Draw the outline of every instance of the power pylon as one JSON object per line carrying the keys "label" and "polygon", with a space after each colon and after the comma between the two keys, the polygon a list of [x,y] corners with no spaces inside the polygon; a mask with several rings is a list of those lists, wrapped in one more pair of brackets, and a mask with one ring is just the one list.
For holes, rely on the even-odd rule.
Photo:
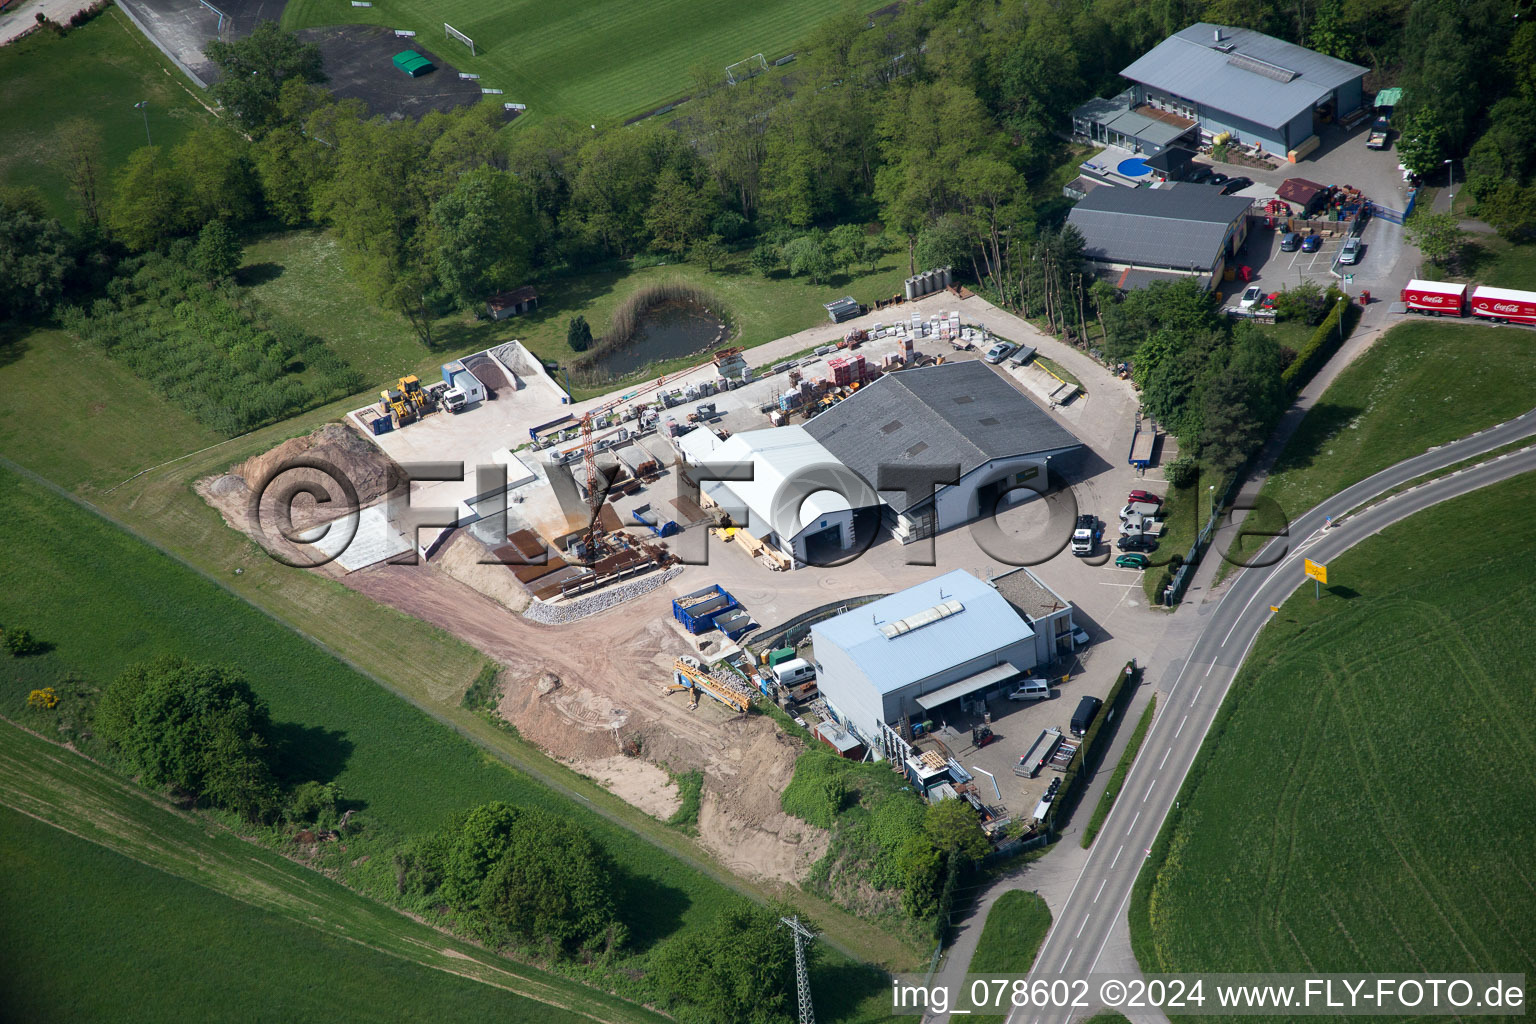
{"label": "power pylon", "polygon": [[782,918],[780,922],[792,930],[795,952],[796,975],[798,994],[798,1016],[799,1024],[816,1024],[811,994],[805,951],[805,946],[816,938],[815,934],[806,929],[796,917]]}

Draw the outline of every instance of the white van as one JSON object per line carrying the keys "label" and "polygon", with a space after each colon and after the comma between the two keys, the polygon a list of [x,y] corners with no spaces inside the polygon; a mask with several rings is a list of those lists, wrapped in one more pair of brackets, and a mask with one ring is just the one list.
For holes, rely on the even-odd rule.
{"label": "white van", "polygon": [[772,668],[773,676],[779,684],[786,687],[793,686],[814,679],[816,675],[815,667],[803,658],[796,658],[781,662]]}
{"label": "white van", "polygon": [[1008,693],[1008,699],[1014,701],[1029,701],[1049,699],[1051,695],[1050,685],[1047,680],[1040,678],[1030,678],[1022,681]]}

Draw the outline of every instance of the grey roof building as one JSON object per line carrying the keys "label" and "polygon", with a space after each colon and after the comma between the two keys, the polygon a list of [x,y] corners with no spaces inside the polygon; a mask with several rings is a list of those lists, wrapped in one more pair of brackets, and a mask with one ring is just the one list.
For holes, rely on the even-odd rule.
{"label": "grey roof building", "polygon": [[1231,132],[1238,142],[1261,145],[1281,155],[1304,147],[1315,134],[1319,110],[1326,117],[1336,117],[1356,111],[1363,102],[1362,81],[1367,69],[1249,29],[1197,23],[1169,37],[1122,71],[1122,76],[1133,82],[1134,99],[1141,104],[1197,120],[1205,136]]}
{"label": "grey roof building", "polygon": [[1196,276],[1209,287],[1246,239],[1249,198],[1221,195],[1217,187],[1184,184],[1154,189],[1099,188],[1091,192],[1069,213],[1068,220],[1085,238],[1085,257],[1112,281],[1131,279],[1124,270],[1147,270]]}
{"label": "grey roof building", "polygon": [[1080,440],[1002,376],[983,363],[969,361],[905,370],[887,375],[807,422],[804,428],[842,463],[878,488],[881,468],[958,466],[958,482],[926,495],[881,491],[886,518],[899,540],[914,541],[993,512],[1000,496],[1018,489],[1043,492],[1050,486],[1049,471],[1070,469],[1084,450]]}

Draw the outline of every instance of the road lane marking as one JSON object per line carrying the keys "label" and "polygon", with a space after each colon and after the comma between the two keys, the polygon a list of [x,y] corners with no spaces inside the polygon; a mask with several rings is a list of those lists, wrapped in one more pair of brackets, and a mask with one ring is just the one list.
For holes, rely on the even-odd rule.
{"label": "road lane marking", "polygon": [[1181,732],[1184,724],[1187,722],[1188,715],[1186,715],[1181,721],[1179,726],[1175,734],[1175,739],[1177,739]]}
{"label": "road lane marking", "polygon": [[1122,845],[1115,855],[1110,866],[1109,870],[1113,871],[1118,859],[1124,848]]}
{"label": "road lane marking", "polygon": [[1091,915],[1086,915],[1078,931],[1075,935],[1074,938],[1080,937],[1089,919],[1091,919]]}
{"label": "road lane marking", "polygon": [[1127,830],[1127,835],[1131,834],[1139,818],[1140,811],[1138,810],[1135,815],[1131,824]]}
{"label": "road lane marking", "polygon": [[[1189,704],[1192,708],[1203,690],[1203,682],[1196,692],[1196,693]],[[1207,675],[1209,675],[1208,671]],[[1214,661],[1213,666],[1214,668]]]}
{"label": "road lane marking", "polygon": [[1148,786],[1142,802],[1145,803],[1151,792],[1155,786],[1156,779],[1153,779]]}
{"label": "road lane marking", "polygon": [[[1106,936],[1091,964],[1088,973],[1092,973],[1114,933],[1112,929]],[[1126,903],[1127,903],[1133,887],[1128,886],[1119,908],[1115,911],[1115,917],[1118,919],[1123,911]]]}
{"label": "road lane marking", "polygon": [[1214,658],[1204,676],[1208,678],[1216,665]]}
{"label": "road lane marking", "polygon": [[1099,897],[1102,893],[1107,883],[1107,877],[1101,881],[1101,884],[1092,902],[1096,903]]}
{"label": "road lane marking", "polygon": [[1159,772],[1165,766],[1171,752],[1171,745],[1166,751],[1163,759],[1159,766]]}

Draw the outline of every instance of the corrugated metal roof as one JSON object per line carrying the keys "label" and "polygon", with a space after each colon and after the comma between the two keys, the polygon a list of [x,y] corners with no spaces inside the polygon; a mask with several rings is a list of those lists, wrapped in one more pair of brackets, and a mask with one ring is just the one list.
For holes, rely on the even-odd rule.
{"label": "corrugated metal roof", "polygon": [[1225,27],[1201,22],[1169,37],[1121,72],[1124,77],[1216,110],[1231,113],[1266,127],[1280,128],[1324,99],[1334,89],[1364,74],[1367,69],[1249,29]]}
{"label": "corrugated metal roof", "polygon": [[785,541],[791,540],[821,516],[850,509],[848,499],[832,490],[817,491],[798,504],[785,489],[786,482],[798,473],[819,466],[837,466],[838,459],[800,425],[736,433],[723,442],[708,428],[699,428],[679,438],[679,445],[690,462],[718,464],[750,462],[755,470],[752,481],[704,481],[700,488],[724,508],[745,504],[752,518],[746,528],[759,538],[772,531]]}
{"label": "corrugated metal roof", "polygon": [[[852,658],[882,693],[888,693],[968,661],[993,653],[1032,637],[1032,630],[995,589],[963,570],[956,570],[813,626],[814,642],[835,644]],[[949,600],[959,601],[964,610],[889,639],[879,625],[910,616]]]}
{"label": "corrugated metal roof", "polygon": [[1140,264],[1152,267],[1211,270],[1231,224],[1245,214],[1252,200],[1236,196],[1224,196],[1213,186],[1185,184],[1163,189],[1132,189],[1106,188],[1093,191],[1070,211],[1068,221],[1084,235],[1086,257],[1103,262]]}
{"label": "corrugated metal roof", "polygon": [[[886,375],[809,421],[804,428],[844,464],[876,487],[880,465],[959,465],[962,476],[994,459],[1079,447],[1080,440],[990,367],[974,360],[906,370]],[[883,496],[897,504],[902,498],[895,491]]]}

